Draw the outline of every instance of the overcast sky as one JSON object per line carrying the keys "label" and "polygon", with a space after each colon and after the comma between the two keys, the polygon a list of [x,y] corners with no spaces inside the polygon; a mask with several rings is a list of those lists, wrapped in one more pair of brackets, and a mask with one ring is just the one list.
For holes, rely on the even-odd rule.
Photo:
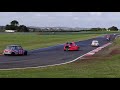
{"label": "overcast sky", "polygon": [[43,27],[52,27],[56,26],[65,27],[80,27],[84,28],[99,27],[103,27],[107,28],[113,26],[118,26],[116,27],[120,28],[120,12],[0,12],[0,25],[2,25],[11,24],[9,23],[13,20],[17,20],[18,21],[20,25],[32,26]]}

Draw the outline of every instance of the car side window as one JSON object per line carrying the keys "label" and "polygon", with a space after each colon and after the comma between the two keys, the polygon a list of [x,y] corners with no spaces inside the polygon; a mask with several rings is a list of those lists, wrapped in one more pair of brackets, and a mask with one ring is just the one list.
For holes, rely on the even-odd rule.
{"label": "car side window", "polygon": [[15,50],[15,47],[11,47],[12,50]]}
{"label": "car side window", "polygon": [[21,47],[20,45],[18,48],[19,50],[23,48]]}
{"label": "car side window", "polygon": [[17,50],[19,49],[15,46],[14,49]]}

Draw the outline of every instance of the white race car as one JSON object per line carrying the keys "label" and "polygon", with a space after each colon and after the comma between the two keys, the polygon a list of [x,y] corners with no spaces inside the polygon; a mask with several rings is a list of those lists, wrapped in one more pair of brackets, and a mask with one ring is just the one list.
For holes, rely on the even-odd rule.
{"label": "white race car", "polygon": [[97,40],[93,40],[91,44],[91,46],[99,46],[99,42]]}

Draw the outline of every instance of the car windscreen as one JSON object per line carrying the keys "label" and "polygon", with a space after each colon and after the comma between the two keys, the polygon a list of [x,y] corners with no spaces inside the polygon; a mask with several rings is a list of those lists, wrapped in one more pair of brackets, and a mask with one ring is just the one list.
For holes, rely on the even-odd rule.
{"label": "car windscreen", "polygon": [[93,43],[98,43],[98,41],[93,41]]}
{"label": "car windscreen", "polygon": [[24,48],[20,47],[22,46],[18,46],[17,49],[19,49],[19,50]]}
{"label": "car windscreen", "polygon": [[7,46],[6,49],[12,49],[13,50],[18,49],[18,50],[23,48],[20,46]]}
{"label": "car windscreen", "polygon": [[96,43],[98,43],[98,41],[93,42]]}
{"label": "car windscreen", "polygon": [[7,46],[6,49],[12,49],[12,46]]}

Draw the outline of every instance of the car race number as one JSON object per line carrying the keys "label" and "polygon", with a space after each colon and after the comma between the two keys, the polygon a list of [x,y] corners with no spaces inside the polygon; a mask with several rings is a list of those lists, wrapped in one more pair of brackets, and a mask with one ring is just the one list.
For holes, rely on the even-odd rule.
{"label": "car race number", "polygon": [[19,50],[19,54],[23,54],[23,50]]}

